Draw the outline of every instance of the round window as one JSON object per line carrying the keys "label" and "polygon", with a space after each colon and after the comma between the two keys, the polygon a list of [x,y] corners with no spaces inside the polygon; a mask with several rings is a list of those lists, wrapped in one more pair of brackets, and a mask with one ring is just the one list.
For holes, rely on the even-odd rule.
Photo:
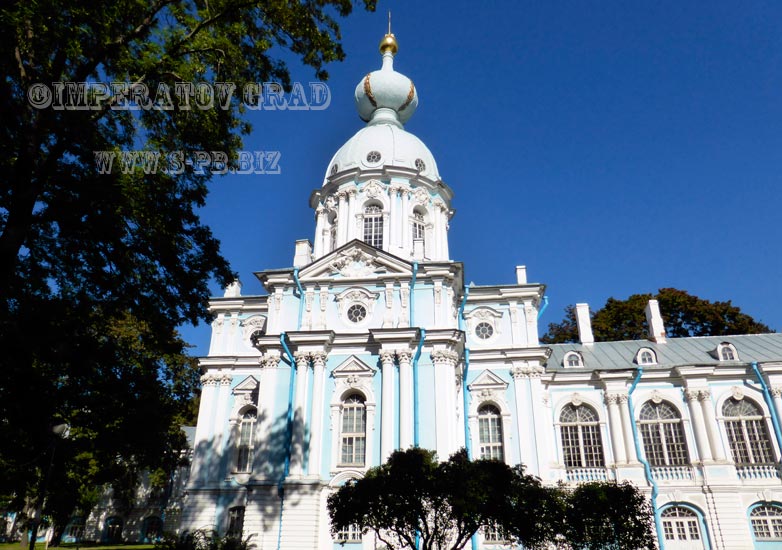
{"label": "round window", "polygon": [[481,339],[485,340],[489,338],[493,335],[494,330],[491,324],[485,322],[481,322],[476,326],[475,331],[476,336]]}
{"label": "round window", "polygon": [[416,169],[420,172],[422,172],[426,169],[426,165],[424,161],[419,158],[415,160],[415,165]]}
{"label": "round window", "polygon": [[347,311],[347,316],[350,321],[354,323],[358,323],[365,319],[367,314],[366,308],[362,305],[358,304],[354,304],[349,307]]}
{"label": "round window", "polygon": [[366,159],[368,163],[373,164],[378,163],[381,159],[381,155],[379,151],[373,150],[368,153]]}
{"label": "round window", "polygon": [[336,163],[332,166],[331,171],[331,175],[333,175],[337,173],[338,171],[338,166]]}

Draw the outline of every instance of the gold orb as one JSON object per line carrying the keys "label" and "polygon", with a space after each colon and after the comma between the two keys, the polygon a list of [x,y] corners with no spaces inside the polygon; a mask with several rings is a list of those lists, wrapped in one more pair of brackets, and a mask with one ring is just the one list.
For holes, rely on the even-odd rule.
{"label": "gold orb", "polygon": [[398,50],[398,45],[394,35],[390,33],[385,35],[381,41],[379,46],[380,52],[384,54],[386,51],[390,51],[392,55],[396,54]]}

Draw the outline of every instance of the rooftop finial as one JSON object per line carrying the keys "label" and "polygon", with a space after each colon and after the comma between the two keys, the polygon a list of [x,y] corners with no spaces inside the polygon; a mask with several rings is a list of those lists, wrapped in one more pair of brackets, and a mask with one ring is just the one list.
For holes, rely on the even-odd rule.
{"label": "rooftop finial", "polygon": [[380,52],[384,54],[389,51],[392,56],[396,54],[398,50],[398,45],[396,40],[394,34],[391,33],[391,12],[389,9],[388,16],[388,32],[381,41],[380,46]]}

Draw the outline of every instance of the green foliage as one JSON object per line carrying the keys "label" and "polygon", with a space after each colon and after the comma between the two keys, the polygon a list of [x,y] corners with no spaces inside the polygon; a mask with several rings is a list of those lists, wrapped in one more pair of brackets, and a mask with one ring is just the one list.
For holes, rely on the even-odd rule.
{"label": "green foliage", "polygon": [[416,533],[420,534],[420,549],[425,550],[460,550],[478,530],[489,527],[498,528],[514,542],[530,550],[548,548],[553,545],[562,550],[583,550],[590,548],[637,550],[654,548],[651,508],[642,494],[630,484],[592,483],[571,490],[561,487],[544,486],[538,478],[525,474],[522,466],[511,468],[501,461],[487,460],[470,461],[463,449],[439,464],[433,451],[414,448],[404,451],[395,451],[384,465],[370,469],[363,478],[349,481],[327,499],[332,532],[336,534],[356,525],[364,534],[371,532],[390,549],[416,549]]}
{"label": "green foliage", "polygon": [[251,540],[251,536],[243,538],[227,536],[221,536],[215,531],[200,529],[184,533],[180,535],[169,533],[164,535],[162,539],[155,544],[155,550],[253,550],[256,546]]}
{"label": "green foliage", "polygon": [[[638,340],[647,338],[648,328],[645,316],[645,307],[650,299],[658,300],[668,337],[711,336],[766,333],[773,331],[769,327],[755,320],[728,301],[722,302],[712,302],[689,294],[685,291],[672,288],[662,288],[655,294],[635,294],[624,300],[609,298],[602,308],[592,313],[592,328],[596,341]],[[541,343],[550,344],[575,342],[579,340],[575,314],[575,306],[570,305],[565,308],[565,318],[559,323],[551,323],[546,333],[541,338]]]}
{"label": "green foliage", "polygon": [[[325,64],[344,58],[337,19],[352,11],[351,0],[306,0],[299,2],[268,2],[257,0],[42,0],[33,2],[5,2],[0,9],[0,150],[0,348],[0,439],[11,443],[0,448],[0,494],[14,495],[16,506],[37,501],[52,452],[51,425],[64,421],[71,425],[71,437],[58,443],[47,502],[48,513],[58,519],[94,498],[89,487],[112,481],[119,493],[130,489],[142,469],[170,469],[184,443],[178,424],[191,418],[199,371],[175,329],[182,324],[208,320],[209,281],[227,284],[235,277],[209,228],[202,224],[197,210],[205,204],[209,172],[98,173],[93,152],[147,149],[167,152],[223,151],[233,165],[250,126],[242,119],[241,91],[246,83],[279,81],[288,86],[291,79],[283,57],[312,68],[318,78],[326,78]],[[153,98],[162,84],[173,90],[179,80],[196,83],[233,82],[238,90],[226,108],[129,111],[115,108],[118,97],[101,100],[90,110],[35,108],[27,98],[33,84],[129,81],[128,96],[147,87]],[[374,10],[374,0],[363,0],[364,7]]]}
{"label": "green foliage", "polygon": [[656,549],[652,508],[649,502],[630,482],[620,483],[592,482],[580,485],[566,495],[567,506],[565,528],[565,537],[573,550],[586,550],[597,548],[604,550]]}

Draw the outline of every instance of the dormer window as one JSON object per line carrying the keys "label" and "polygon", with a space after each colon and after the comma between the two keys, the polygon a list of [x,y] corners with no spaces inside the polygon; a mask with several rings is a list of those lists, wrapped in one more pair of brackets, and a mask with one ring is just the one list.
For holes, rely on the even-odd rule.
{"label": "dormer window", "polygon": [[568,367],[584,367],[582,356],[578,352],[572,351],[566,354],[563,361],[563,366]]}
{"label": "dormer window", "polygon": [[654,351],[648,348],[641,348],[638,352],[636,356],[636,363],[640,365],[652,365],[657,364],[657,360],[656,355]]}
{"label": "dormer window", "polygon": [[722,342],[718,347],[718,356],[720,361],[738,361],[738,355],[736,349],[734,345],[726,342]]}

